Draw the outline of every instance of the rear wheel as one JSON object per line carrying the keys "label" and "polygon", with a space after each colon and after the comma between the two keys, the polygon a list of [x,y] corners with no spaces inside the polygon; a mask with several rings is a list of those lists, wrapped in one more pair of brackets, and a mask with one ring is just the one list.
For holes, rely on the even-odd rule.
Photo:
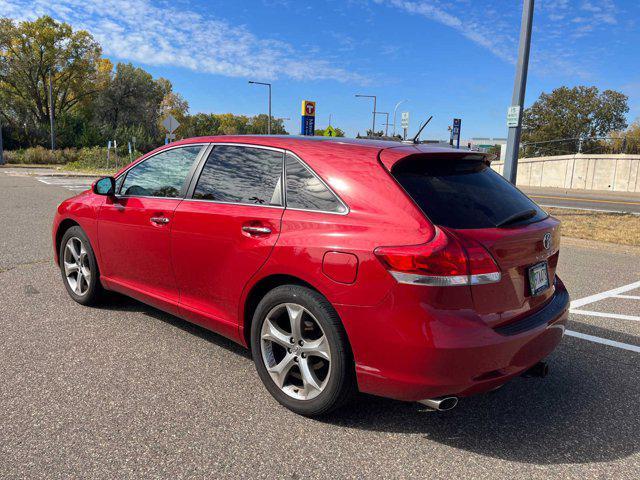
{"label": "rear wheel", "polygon": [[91,305],[96,303],[102,291],[99,281],[99,274],[96,259],[88,238],[83,230],[78,225],[68,229],[61,240],[59,252],[59,263],[63,281],[68,293],[74,301],[84,305]]}
{"label": "rear wheel", "polygon": [[251,334],[252,352],[258,373],[269,392],[284,406],[299,414],[310,416],[321,415],[339,407],[351,398],[355,390],[355,381],[351,354],[346,334],[337,314],[329,302],[315,290],[295,285],[287,285],[276,288],[268,293],[259,304],[254,315]]}

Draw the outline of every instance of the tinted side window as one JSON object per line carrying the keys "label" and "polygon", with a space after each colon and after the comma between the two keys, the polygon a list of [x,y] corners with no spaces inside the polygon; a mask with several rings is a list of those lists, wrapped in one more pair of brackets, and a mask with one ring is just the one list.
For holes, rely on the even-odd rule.
{"label": "tinted side window", "polygon": [[175,148],[155,155],[130,169],[127,173],[121,188],[121,195],[165,197],[179,197],[190,169],[203,146],[188,146],[190,147]]}
{"label": "tinted side window", "polygon": [[281,205],[281,187],[283,152],[249,147],[220,145],[214,147],[205,164],[193,194],[193,198],[226,202],[267,205]]}
{"label": "tinted side window", "polygon": [[310,171],[299,161],[291,155],[287,155],[286,162],[286,197],[287,207],[293,208],[331,212],[342,213],[346,212],[346,208],[315,174]]}

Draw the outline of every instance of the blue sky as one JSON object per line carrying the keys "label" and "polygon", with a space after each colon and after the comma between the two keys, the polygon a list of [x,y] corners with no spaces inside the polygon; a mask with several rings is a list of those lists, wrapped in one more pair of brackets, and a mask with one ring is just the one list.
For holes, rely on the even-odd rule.
{"label": "blue sky", "polygon": [[[333,124],[353,135],[370,127],[372,102],[353,97],[357,93],[378,95],[378,110],[392,112],[397,101],[409,99],[398,111],[407,110],[411,115],[411,131],[428,115],[435,115],[424,137],[448,138],[447,127],[454,116],[463,118],[462,137],[506,136],[505,115],[511,98],[522,5],[522,0],[326,0],[322,1],[264,0],[209,1],[81,0],[0,0],[0,14],[18,19],[33,18],[44,13],[90,31],[103,45],[105,55],[115,61],[129,61],[173,82],[175,89],[189,101],[191,112],[229,112],[252,115],[266,111],[266,88],[246,84],[248,79],[273,82],[273,116],[292,118],[285,123],[291,133],[298,133],[301,99],[317,100],[317,126],[324,127],[332,113]],[[526,105],[533,103],[540,93],[564,85],[592,85],[624,91],[630,98],[629,122],[640,116],[640,3],[636,0],[537,0]]]}

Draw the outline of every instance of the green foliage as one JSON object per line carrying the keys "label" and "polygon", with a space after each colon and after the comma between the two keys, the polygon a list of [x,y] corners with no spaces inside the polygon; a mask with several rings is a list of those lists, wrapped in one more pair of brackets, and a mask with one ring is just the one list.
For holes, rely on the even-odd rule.
{"label": "green foliage", "polygon": [[595,87],[578,86],[573,88],[561,87],[556,89],[550,94],[542,93],[539,99],[529,108],[524,111],[522,140],[524,143],[541,142],[559,139],[567,139],[588,138],[607,135],[614,131],[626,128],[626,114],[629,110],[627,96],[619,92],[608,90],[601,92]]}
{"label": "green foliage", "polygon": [[4,159],[7,164],[49,165],[62,165],[77,160],[78,156],[74,149],[65,149],[52,151],[40,146],[18,150],[4,152]]}
{"label": "green foliage", "polygon": [[[46,124],[49,117],[49,104],[48,99],[49,77],[51,77],[54,112],[62,114],[81,106],[82,102],[90,100],[100,87],[101,61],[101,48],[89,33],[83,30],[73,31],[70,25],[58,22],[46,15],[33,21],[25,21],[17,23],[7,18],[0,18],[0,107],[6,120],[17,125],[32,124]],[[42,136],[43,128],[34,128],[33,133]]]}
{"label": "green foliage", "polygon": [[[32,21],[16,22],[7,18],[0,18],[0,114],[2,118],[5,148],[16,150],[37,146],[50,147],[48,84],[50,72],[53,86],[53,107],[57,148],[70,148],[105,147],[108,141],[115,140],[126,153],[127,142],[135,140],[135,147],[144,152],[163,144],[166,132],[160,123],[170,113],[182,124],[176,132],[177,138],[207,135],[236,134],[267,134],[268,116],[263,114],[252,117],[230,114],[198,114],[189,116],[187,101],[174,91],[170,81],[163,78],[155,79],[147,72],[130,64],[118,63],[114,68],[109,60],[101,57],[101,47],[87,31],[75,30],[68,24],[58,22],[50,17],[44,16]],[[64,160],[48,156],[44,149],[29,151],[34,163],[60,163]],[[99,150],[91,149],[84,159],[78,159],[73,162],[90,165],[99,164]],[[279,119],[272,119],[272,134],[286,134],[283,121]],[[12,152],[11,158],[23,158],[24,154]]]}

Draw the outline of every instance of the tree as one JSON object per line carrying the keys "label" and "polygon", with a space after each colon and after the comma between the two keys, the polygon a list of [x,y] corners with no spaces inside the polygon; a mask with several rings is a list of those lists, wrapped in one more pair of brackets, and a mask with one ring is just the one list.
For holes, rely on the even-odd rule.
{"label": "tree", "polygon": [[90,100],[102,86],[105,79],[104,59],[101,59],[101,47],[87,31],[79,30],[74,32],[69,24],[58,22],[46,15],[34,21],[26,21],[16,24],[12,19],[0,18],[0,107],[6,120],[11,123],[21,126],[33,125],[40,128],[49,121],[49,104],[48,97],[49,75],[51,75],[53,96],[53,108],[55,116],[67,114],[82,103]]}
{"label": "tree", "polygon": [[[268,114],[260,114],[249,119],[248,124],[246,129],[246,133],[253,134],[267,134],[268,130]],[[271,127],[271,134],[288,134],[284,126],[284,122],[282,119],[272,118]]]}
{"label": "tree", "polygon": [[524,111],[522,140],[524,143],[541,142],[560,139],[583,139],[608,135],[612,132],[623,129],[627,127],[625,115],[630,110],[627,103],[628,97],[622,93],[611,90],[599,91],[597,87],[578,86],[573,88],[563,87],[557,88],[550,94],[542,93],[539,99],[529,108]]}
{"label": "tree", "polygon": [[167,93],[166,86],[157,81],[146,71],[131,64],[119,63],[106,88],[100,92],[96,100],[94,121],[99,125],[100,129],[107,138],[115,138],[122,144],[135,135],[136,142],[142,149],[146,149],[161,141],[162,136],[159,125],[162,103]]}

